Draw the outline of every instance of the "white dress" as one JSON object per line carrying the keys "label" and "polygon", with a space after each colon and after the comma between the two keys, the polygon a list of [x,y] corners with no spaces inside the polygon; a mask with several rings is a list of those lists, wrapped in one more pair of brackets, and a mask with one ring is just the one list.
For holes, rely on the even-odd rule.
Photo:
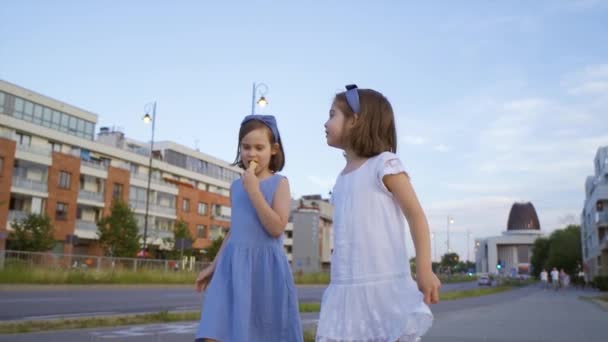
{"label": "white dress", "polygon": [[323,296],[316,340],[318,342],[374,342],[417,341],[432,325],[433,316],[411,276],[405,241],[407,225],[405,218],[397,202],[382,182],[383,175],[406,172],[396,154],[385,152],[369,159],[357,169],[348,173],[339,175],[332,192],[332,202],[334,206],[334,247],[331,266],[331,281]]}

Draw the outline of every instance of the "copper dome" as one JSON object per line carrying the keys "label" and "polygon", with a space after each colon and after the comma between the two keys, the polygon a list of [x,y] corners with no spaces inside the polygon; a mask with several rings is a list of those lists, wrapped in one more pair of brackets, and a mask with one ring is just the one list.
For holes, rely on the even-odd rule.
{"label": "copper dome", "polygon": [[511,208],[508,220],[507,226],[507,230],[540,230],[540,225],[538,217],[534,207],[529,201],[524,203],[514,203]]}

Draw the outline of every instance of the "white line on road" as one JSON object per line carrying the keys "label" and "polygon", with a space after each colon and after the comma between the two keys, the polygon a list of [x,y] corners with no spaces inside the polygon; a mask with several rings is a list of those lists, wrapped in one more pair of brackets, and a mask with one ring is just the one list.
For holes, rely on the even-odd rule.
{"label": "white line on road", "polygon": [[47,320],[67,318],[82,317],[88,317],[99,316],[112,315],[119,314],[116,312],[88,312],[84,313],[61,314],[48,315],[34,316],[28,316],[18,320]]}
{"label": "white line on road", "polygon": [[47,302],[60,301],[64,301],[71,300],[71,298],[69,297],[50,297],[48,298],[31,298],[11,299],[2,299],[1,298],[0,303],[11,303],[30,302]]}

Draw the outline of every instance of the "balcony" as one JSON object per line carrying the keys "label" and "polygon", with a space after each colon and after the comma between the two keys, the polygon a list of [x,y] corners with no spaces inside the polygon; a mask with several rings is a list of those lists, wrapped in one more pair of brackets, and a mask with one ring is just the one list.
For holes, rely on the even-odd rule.
{"label": "balcony", "polygon": [[33,191],[47,193],[48,189],[47,183],[37,180],[33,180],[18,176],[17,177],[13,176],[12,181],[12,186],[18,188],[29,190]]}
{"label": "balcony", "polygon": [[98,228],[96,223],[92,221],[87,221],[79,219],[77,220],[76,221],[76,228],[79,229],[92,232],[97,232]]}
{"label": "balcony", "polygon": [[[149,212],[153,212],[160,213],[167,215],[175,216],[176,214],[176,209],[173,207],[169,207],[161,206],[156,204],[150,203],[149,206]],[[146,209],[146,204],[145,202],[135,201],[130,201],[129,203],[132,208],[138,210],[145,211]]]}
{"label": "balcony", "polygon": [[[155,184],[159,185],[173,188],[177,189],[177,187],[175,184],[166,182],[162,179],[159,177],[152,176],[151,180],[151,184]],[[147,182],[148,180],[148,174],[130,173],[133,178]]]}
{"label": "balcony", "polygon": [[51,155],[51,152],[50,148],[46,147],[36,146],[32,145],[20,144],[18,143],[16,146],[18,150],[47,157]]}
{"label": "balcony", "polygon": [[78,196],[78,198],[86,200],[100,202],[104,203],[103,193],[84,190],[80,190]]}
{"label": "balcony", "polygon": [[105,171],[107,170],[107,164],[93,161],[89,161],[81,159],[81,165],[100,170]]}
{"label": "balcony", "polygon": [[8,222],[12,222],[16,220],[16,221],[20,221],[27,217],[29,214],[28,212],[16,210],[10,210],[8,216]]}
{"label": "balcony", "polygon": [[226,215],[212,215],[211,217],[213,220],[222,221],[230,222],[231,221],[231,217]]}

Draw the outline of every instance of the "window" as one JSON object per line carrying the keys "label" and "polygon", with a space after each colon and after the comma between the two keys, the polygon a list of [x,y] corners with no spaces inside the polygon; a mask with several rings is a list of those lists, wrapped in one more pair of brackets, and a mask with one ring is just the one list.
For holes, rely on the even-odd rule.
{"label": "window", "polygon": [[60,171],[59,178],[59,187],[66,189],[68,189],[70,188],[71,180],[71,174],[68,172],[64,171]]}
{"label": "window", "polygon": [[190,200],[188,199],[183,199],[182,206],[182,211],[185,212],[189,212],[190,208]]}
{"label": "window", "polygon": [[62,144],[55,142],[49,141],[49,145],[51,146],[51,150],[54,152],[61,152],[62,148]]}
{"label": "window", "polygon": [[56,220],[66,220],[67,218],[68,205],[66,203],[58,202],[56,206],[56,211],[55,216]]}
{"label": "window", "polygon": [[44,107],[43,110],[42,120],[44,125],[48,127],[50,127],[50,126],[52,119],[52,112],[50,108]]}
{"label": "window", "polygon": [[24,101],[20,98],[16,97],[15,99],[14,108],[14,116],[18,118],[22,118],[23,116],[23,111]]}
{"label": "window", "polygon": [[42,107],[39,105],[34,105],[34,112],[33,110],[34,121],[35,123],[40,124],[42,123],[42,117],[43,107]]}
{"label": "window", "polygon": [[52,111],[52,124],[51,126],[55,129],[59,129],[61,120],[61,113],[57,111]]}
{"label": "window", "polygon": [[28,101],[24,101],[25,106],[24,109],[24,114],[23,118],[29,121],[32,121],[33,111],[33,103]]}
{"label": "window", "polygon": [[198,205],[198,214],[202,216],[205,216],[207,213],[207,204],[202,202],[199,202]]}
{"label": "window", "polygon": [[205,225],[197,225],[197,238],[207,238],[206,229]]}
{"label": "window", "polygon": [[139,172],[139,167],[138,165],[133,163],[129,163],[130,170],[131,174],[138,174]]}
{"label": "window", "polygon": [[20,145],[30,146],[31,144],[31,136],[29,135],[18,132],[16,133],[17,141]]}
{"label": "window", "polygon": [[220,237],[224,237],[225,233],[225,230],[220,226],[211,226],[210,231],[210,238],[213,240],[215,240]]}
{"label": "window", "polygon": [[114,183],[112,197],[114,199],[122,199],[123,189],[123,185],[119,183]]}

